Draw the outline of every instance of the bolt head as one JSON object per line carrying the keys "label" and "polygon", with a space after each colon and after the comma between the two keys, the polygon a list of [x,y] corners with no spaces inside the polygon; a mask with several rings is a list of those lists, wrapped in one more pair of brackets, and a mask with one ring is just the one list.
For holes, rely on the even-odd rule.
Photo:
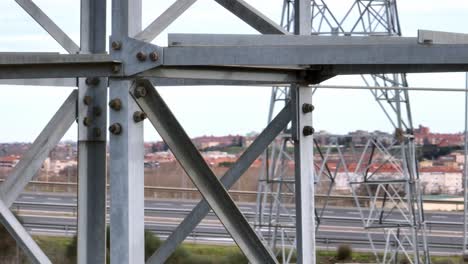
{"label": "bolt head", "polygon": [[96,77],[91,77],[93,78],[86,78],[86,81],[85,81],[88,86],[96,86],[100,83],[100,79]]}
{"label": "bolt head", "polygon": [[110,132],[115,135],[120,135],[122,132],[122,128],[121,124],[117,123],[112,124],[109,128],[109,132]]}
{"label": "bolt head", "polygon": [[147,91],[146,87],[142,86],[137,86],[135,89],[134,93],[136,98],[146,97],[145,96],[147,95]]}
{"label": "bolt head", "polygon": [[83,101],[84,104],[87,105],[91,105],[92,103],[92,97],[87,95],[88,96],[84,96]]}
{"label": "bolt head", "polygon": [[150,55],[150,57],[151,61],[155,62],[158,61],[159,57],[159,54],[158,53],[154,51],[155,52],[151,52]]}
{"label": "bolt head", "polygon": [[139,52],[138,52],[136,56],[138,60],[144,62],[142,61],[146,61],[147,57],[146,53],[145,53],[141,51]]}
{"label": "bolt head", "polygon": [[133,116],[134,122],[136,122],[137,123],[142,121],[146,119],[147,117],[146,113],[140,111],[136,111]]}
{"label": "bolt head", "polygon": [[120,111],[122,107],[122,103],[120,99],[118,98],[114,98],[116,99],[112,99],[109,103],[109,107],[114,110],[116,111]]}
{"label": "bolt head", "polygon": [[91,125],[91,118],[87,117],[86,116],[83,120],[83,125],[87,127]]}
{"label": "bolt head", "polygon": [[309,126],[305,126],[303,129],[303,134],[304,136],[308,136],[312,135],[315,131],[313,127]]}
{"label": "bolt head", "polygon": [[304,114],[309,113],[313,111],[314,111],[314,106],[312,104],[308,104],[306,103],[302,105],[302,110]]}
{"label": "bolt head", "polygon": [[115,50],[120,50],[122,47],[122,43],[119,41],[113,41],[111,44],[112,49]]}

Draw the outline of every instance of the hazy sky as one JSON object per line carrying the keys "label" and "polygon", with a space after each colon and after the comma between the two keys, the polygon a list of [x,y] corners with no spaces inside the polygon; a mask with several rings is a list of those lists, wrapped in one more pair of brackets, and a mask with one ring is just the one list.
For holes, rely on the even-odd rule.
{"label": "hazy sky", "polygon": [[[226,134],[244,134],[251,131],[259,131],[265,127],[271,89],[266,87],[162,87],[158,89],[188,132],[191,137],[207,134],[221,135]],[[19,141],[32,141],[38,134],[68,95],[73,88],[42,87],[0,86],[0,142]],[[313,99],[316,109],[314,116],[314,127],[318,130],[326,130],[335,133],[344,133],[358,129],[392,131],[391,126],[369,92],[365,91],[322,90],[317,92]],[[468,33],[468,0],[415,0],[405,1],[399,0],[399,7],[401,24],[404,36],[415,36],[418,29],[424,29]],[[0,51],[49,51],[66,53],[12,0],[1,0],[0,5]],[[204,33],[257,34],[257,32],[225,10],[212,0],[197,0],[199,1],[154,42],[159,45],[167,45],[167,33]],[[434,131],[451,132],[461,131],[463,127],[464,96],[460,93],[434,93],[411,92],[411,97],[414,125],[422,124],[430,126]],[[79,0],[34,0],[38,5],[78,43],[79,39]],[[463,88],[465,84],[464,74],[415,74],[409,75],[410,86],[419,87],[454,87]],[[144,6],[143,24],[147,25],[174,1],[157,0],[143,0]],[[278,22],[281,14],[282,0],[249,0],[248,2]],[[332,10],[339,18],[352,3],[352,0],[327,0]],[[324,84],[362,85],[360,78],[337,77]],[[150,141],[160,138],[148,123],[145,129],[145,140]],[[76,126],[73,126],[64,138],[74,140],[76,136]]]}

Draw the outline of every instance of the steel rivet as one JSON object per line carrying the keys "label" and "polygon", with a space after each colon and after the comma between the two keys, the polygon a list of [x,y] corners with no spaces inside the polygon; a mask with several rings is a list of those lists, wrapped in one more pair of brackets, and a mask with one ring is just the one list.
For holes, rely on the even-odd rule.
{"label": "steel rivet", "polygon": [[122,130],[122,128],[121,124],[117,123],[112,124],[109,128],[109,130],[112,134],[117,135],[121,134]]}
{"label": "steel rivet", "polygon": [[136,111],[133,116],[134,122],[138,123],[139,122],[143,121],[147,117],[146,113],[140,111]]}
{"label": "steel rivet", "polygon": [[159,54],[156,52],[152,52],[151,51],[150,56],[151,61],[155,62],[158,61],[159,57]]}
{"label": "steel rivet", "polygon": [[311,104],[306,103],[302,105],[302,110],[304,114],[309,113],[313,111],[314,111],[314,106]]}
{"label": "steel rivet", "polygon": [[145,87],[141,86],[137,86],[135,89],[134,93],[136,98],[146,97],[145,96],[147,95],[147,91]]}
{"label": "steel rivet", "polygon": [[112,99],[109,103],[109,107],[114,110],[116,111],[120,111],[122,107],[122,103],[120,99],[118,98],[114,98],[116,99]]}
{"label": "steel rivet", "polygon": [[303,129],[303,134],[304,136],[308,136],[312,135],[315,131],[313,127],[309,126],[305,126]]}
{"label": "steel rivet", "polygon": [[145,53],[141,51],[139,52],[138,52],[136,56],[139,61],[144,61],[148,58],[147,57],[146,53]]}
{"label": "steel rivet", "polygon": [[86,78],[86,81],[85,81],[88,86],[97,86],[100,82],[99,78],[95,77],[90,78],[92,77],[88,78]]}
{"label": "steel rivet", "polygon": [[85,117],[83,120],[83,125],[87,127],[91,124],[91,119],[89,117]]}
{"label": "steel rivet", "polygon": [[122,43],[118,41],[113,41],[111,45],[113,50],[120,50],[122,47]]}
{"label": "steel rivet", "polygon": [[84,96],[83,101],[84,104],[87,105],[91,105],[92,101],[92,97],[90,96]]}

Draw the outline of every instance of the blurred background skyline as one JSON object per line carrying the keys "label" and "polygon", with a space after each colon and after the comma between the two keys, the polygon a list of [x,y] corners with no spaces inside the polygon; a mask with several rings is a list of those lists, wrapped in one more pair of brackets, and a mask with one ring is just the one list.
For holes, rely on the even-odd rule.
{"label": "blurred background skyline", "polygon": [[[245,134],[252,131],[261,131],[266,125],[271,88],[267,87],[233,87],[212,86],[208,87],[159,87],[158,89],[190,136],[240,134]],[[46,87],[0,86],[0,115],[3,121],[0,127],[0,142],[28,142],[33,141],[74,87]],[[360,129],[369,131],[380,130],[389,132],[393,130],[391,125],[369,91],[319,90],[314,96],[313,101],[316,108],[314,115],[314,126],[316,130],[325,130],[332,133],[341,134]],[[416,36],[418,29],[435,30],[464,33],[468,33],[468,1],[452,0],[441,1],[429,0],[398,1],[403,36]],[[43,30],[13,1],[1,1],[0,6],[0,51],[44,51],[66,53],[63,49]],[[415,128],[420,124],[428,126],[434,131],[447,132],[461,132],[464,127],[464,93],[434,92],[410,92],[410,96]],[[159,45],[167,45],[167,33],[211,33],[254,34],[258,33],[212,0],[199,0],[192,7],[153,42]],[[79,44],[79,0],[35,0],[42,9]],[[450,74],[412,74],[408,76],[409,86],[414,87],[465,88],[465,76],[462,72]],[[147,25],[175,1],[143,1],[143,27]],[[249,3],[279,23],[283,0],[250,0]],[[340,18],[350,6],[353,0],[327,0],[330,9]],[[362,85],[361,76],[335,77],[323,84],[336,85]],[[149,123],[145,128],[145,141],[155,141],[161,139]],[[63,140],[76,140],[77,129],[75,124],[65,136]]]}

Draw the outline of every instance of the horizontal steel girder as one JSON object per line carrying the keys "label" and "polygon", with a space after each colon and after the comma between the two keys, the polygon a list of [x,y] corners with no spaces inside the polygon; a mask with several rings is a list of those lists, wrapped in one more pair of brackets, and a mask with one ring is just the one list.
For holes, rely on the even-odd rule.
{"label": "horizontal steel girder", "polygon": [[[139,62],[135,57],[138,52],[132,50],[132,54],[122,54],[117,60],[106,54],[95,54],[63,55],[52,53],[0,53],[0,79],[51,78],[90,77],[126,77],[139,75],[150,78],[167,78],[164,74],[174,74],[176,70],[190,70],[189,76],[178,75],[176,79],[218,81],[226,76],[231,81],[248,83],[256,81],[251,76],[246,79],[232,80],[232,76],[236,76],[242,70],[245,78],[250,71],[270,75],[259,82],[275,84],[294,81],[293,75],[308,68],[318,76],[332,76],[342,74],[447,72],[457,72],[468,71],[468,46],[463,35],[422,31],[419,38],[385,37],[290,36],[270,35],[171,35],[169,40],[170,46],[158,51],[159,57],[155,63],[148,63],[149,57]],[[124,44],[151,50],[159,47],[130,39]],[[209,68],[209,70],[218,72],[214,77],[201,71],[195,72],[194,67]],[[441,36],[453,36],[453,40],[441,43]],[[299,80],[309,78],[300,73]],[[272,77],[273,71],[277,76]]]}

